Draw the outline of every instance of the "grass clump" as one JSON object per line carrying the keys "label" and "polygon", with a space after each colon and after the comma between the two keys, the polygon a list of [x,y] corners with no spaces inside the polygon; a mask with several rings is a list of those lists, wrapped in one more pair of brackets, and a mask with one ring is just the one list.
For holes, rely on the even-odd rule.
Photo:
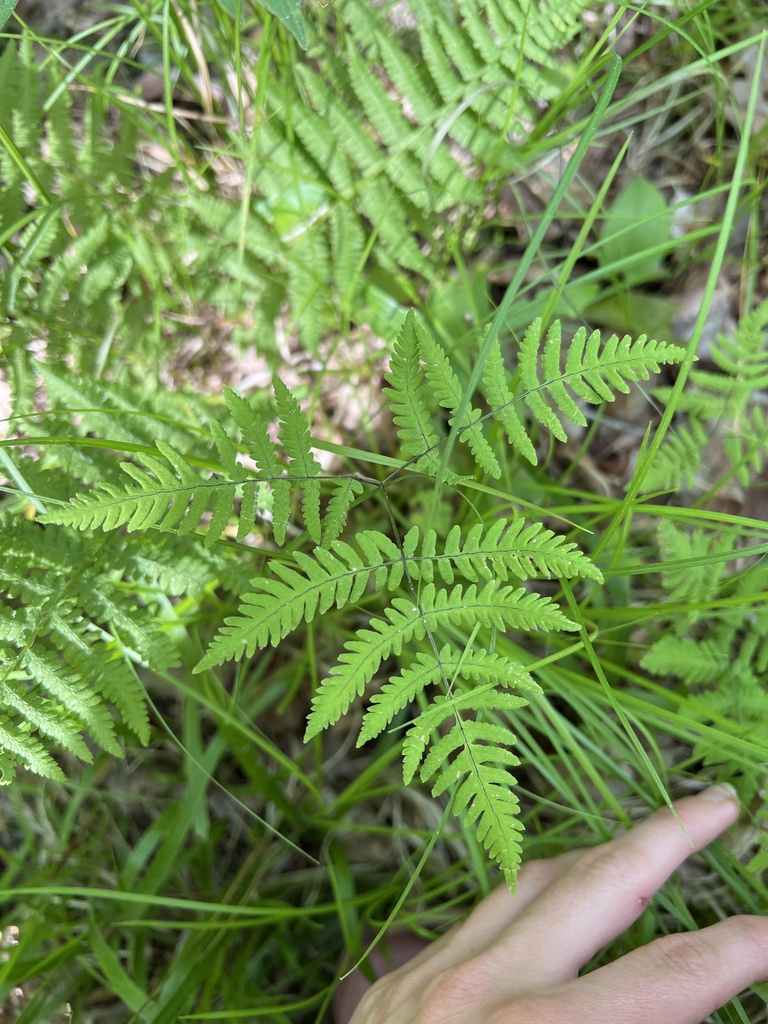
{"label": "grass clump", "polygon": [[[763,32],[757,6],[740,5],[741,33],[706,3],[606,13],[585,0],[530,9],[515,2],[370,4],[340,0],[285,28],[281,6],[136,2],[105,11],[85,3],[49,26],[32,3],[7,25],[0,55],[0,258],[5,437],[2,443],[2,774],[5,1012],[26,1021],[326,1020],[342,950],[357,959],[366,929],[397,921],[434,935],[526,858],[603,840],[644,810],[710,780],[733,781],[746,809],[737,831],[703,855],[708,877],[682,872],[612,951],[737,912],[764,912],[766,715],[765,349]],[[761,991],[737,999],[715,1019],[761,1021]]]}

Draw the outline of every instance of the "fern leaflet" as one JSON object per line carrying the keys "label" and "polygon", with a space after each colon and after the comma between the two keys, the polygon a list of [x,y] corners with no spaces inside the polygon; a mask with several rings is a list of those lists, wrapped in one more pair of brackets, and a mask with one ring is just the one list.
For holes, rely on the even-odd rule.
{"label": "fern leaflet", "polygon": [[423,587],[417,606],[412,599],[395,597],[385,611],[385,619],[372,618],[367,629],[358,630],[356,639],[348,641],[338,663],[320,686],[314,698],[305,736],[307,741],[333,723],[347,711],[353,699],[361,695],[384,659],[393,654],[400,654],[404,643],[423,639],[428,630],[433,635],[449,625],[466,624],[528,630],[577,630],[578,626],[564,616],[549,598],[526,592],[523,588],[499,587],[496,580],[492,580],[479,590],[474,583],[464,588],[460,583],[449,591],[435,588],[434,583]]}

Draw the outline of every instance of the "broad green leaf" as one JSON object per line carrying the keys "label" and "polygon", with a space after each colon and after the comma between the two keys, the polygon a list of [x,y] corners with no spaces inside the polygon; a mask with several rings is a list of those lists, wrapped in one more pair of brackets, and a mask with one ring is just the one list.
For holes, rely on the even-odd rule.
{"label": "broad green leaf", "polygon": [[[301,0],[260,0],[263,6],[278,18],[292,34],[303,49],[307,49],[307,42],[305,22],[301,13]],[[218,0],[219,4],[234,18],[242,15],[245,0]],[[0,11],[3,5],[8,0],[0,0]]]}
{"label": "broad green leaf", "polygon": [[19,0],[0,0],[0,29],[10,17],[18,1]]}
{"label": "broad green leaf", "polygon": [[647,179],[638,176],[633,178],[608,209],[599,232],[600,244],[597,255],[601,267],[610,268],[619,261],[632,257],[636,257],[619,271],[629,283],[636,283],[653,277],[659,270],[662,258],[657,250],[670,240],[671,218],[667,204],[661,192]]}

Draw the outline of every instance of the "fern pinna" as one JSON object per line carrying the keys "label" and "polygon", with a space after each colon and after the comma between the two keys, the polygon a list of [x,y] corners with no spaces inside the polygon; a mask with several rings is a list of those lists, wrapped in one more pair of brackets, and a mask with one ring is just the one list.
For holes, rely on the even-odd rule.
{"label": "fern pinna", "polygon": [[[276,432],[243,398],[228,390],[223,395],[240,440],[217,421],[210,425],[220,465],[187,457],[166,441],[123,465],[127,479],[76,497],[44,521],[86,529],[146,531],[195,536],[204,522],[203,543],[212,548],[225,530],[238,541],[271,523],[275,545],[282,546],[291,532],[291,551],[274,552],[243,596],[238,614],[227,619],[195,670],[199,673],[281,643],[290,633],[319,616],[378,600],[379,607],[348,641],[314,696],[305,736],[308,742],[335,723],[374,684],[357,743],[376,739],[415,703],[421,710],[410,719],[403,744],[405,781],[418,775],[437,795],[454,790],[453,810],[470,825],[511,882],[519,862],[519,808],[511,772],[518,762],[506,719],[540,690],[527,669],[492,650],[497,632],[535,635],[574,631],[579,628],[536,583],[541,580],[603,581],[600,570],[572,541],[522,517],[492,514],[467,526],[455,524],[444,534],[414,524],[401,536],[392,517],[389,532],[368,528],[342,537],[351,507],[384,489],[390,510],[397,481],[405,474],[438,475],[445,435],[435,414],[441,407],[466,454],[464,462],[482,476],[498,477],[500,470],[487,425],[494,421],[524,459],[537,461],[529,420],[565,438],[564,423],[585,421],[577,401],[600,403],[683,354],[681,349],[641,337],[633,341],[579,331],[564,351],[558,322],[544,336],[540,321],[529,327],[518,351],[518,365],[511,380],[497,343],[484,367],[483,394],[488,411],[466,400],[462,379],[447,354],[411,312],[405,318],[391,357],[386,393],[402,447],[401,467],[384,482],[352,474],[345,476],[324,475],[312,451],[311,428],[295,396],[275,377]],[[455,489],[468,480],[448,470],[442,477]],[[302,546],[299,528],[303,524],[310,547]]]}
{"label": "fern pinna", "polygon": [[[709,487],[710,480],[699,480],[706,465],[703,459],[705,451],[709,456],[708,462],[711,466],[713,439],[720,441],[729,471],[717,484],[717,490],[733,478],[743,487],[747,486],[768,462],[768,416],[755,397],[768,388],[768,301],[764,301],[741,320],[732,338],[720,334],[706,355],[713,368],[692,367],[687,390],[677,397],[676,408],[678,416],[674,432],[669,433],[643,482],[643,490]],[[659,388],[654,391],[654,396],[666,405],[672,398],[671,388]]]}

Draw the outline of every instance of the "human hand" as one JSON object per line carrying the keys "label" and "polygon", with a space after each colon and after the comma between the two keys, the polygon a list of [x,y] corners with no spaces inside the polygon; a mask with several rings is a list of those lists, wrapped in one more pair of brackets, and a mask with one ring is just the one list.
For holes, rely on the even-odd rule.
{"label": "human hand", "polygon": [[704,847],[736,820],[739,806],[729,787],[715,786],[673,804],[680,822],[664,807],[619,838],[597,847],[523,865],[514,896],[504,885],[493,892],[459,925],[368,989],[354,1012],[345,1003],[343,985],[336,1006],[336,1024],[368,1024],[684,1024],[697,1024],[747,986],[768,978],[768,918],[740,915],[695,932],[664,936],[580,978],[579,969],[637,919],[661,884],[691,853]]}

